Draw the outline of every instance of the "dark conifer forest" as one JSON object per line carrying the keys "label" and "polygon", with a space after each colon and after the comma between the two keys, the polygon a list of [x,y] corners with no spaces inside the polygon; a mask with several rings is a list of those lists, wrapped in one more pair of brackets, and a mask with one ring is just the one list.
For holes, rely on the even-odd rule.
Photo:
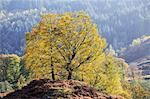
{"label": "dark conifer forest", "polygon": [[132,40],[140,37],[144,35],[149,35],[150,33],[150,27],[149,29],[150,23],[150,4],[149,0],[95,0],[50,0],[52,1],[46,0],[1,0],[0,3],[0,34],[1,32],[0,38],[1,42],[0,43],[0,53],[15,53],[21,55],[23,54],[25,45],[25,32],[29,32],[31,30],[32,26],[35,26],[39,21],[42,14],[50,12],[53,13],[60,13],[69,12],[84,11],[88,13],[96,23],[98,26],[100,34],[107,39],[107,42],[112,45],[115,50],[119,50],[124,47],[127,47],[132,41]]}

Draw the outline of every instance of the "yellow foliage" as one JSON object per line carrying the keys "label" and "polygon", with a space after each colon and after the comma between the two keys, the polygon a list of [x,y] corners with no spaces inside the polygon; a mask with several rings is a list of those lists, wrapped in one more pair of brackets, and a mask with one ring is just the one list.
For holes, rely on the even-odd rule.
{"label": "yellow foliage", "polygon": [[[89,63],[102,54],[106,44],[105,40],[104,40],[100,37],[99,33],[95,24],[93,24],[89,16],[86,14],[82,12],[77,12],[79,13],[74,13],[54,14],[49,14],[43,15],[41,20],[37,26],[32,29],[31,33],[27,33],[26,35],[27,45],[25,59],[26,63],[26,67],[35,72],[33,72],[36,77],[40,78],[39,74],[40,75],[46,75],[51,73],[52,67],[55,71],[59,71],[58,70],[57,66],[60,66],[66,70],[66,72],[71,73],[75,70],[82,66],[85,64]],[[45,69],[45,68],[50,68],[46,70]]]}
{"label": "yellow foliage", "polygon": [[90,64],[85,64],[85,66],[81,67],[79,71],[75,72],[74,75],[78,79],[86,82],[100,90],[106,93],[111,93],[113,95],[121,95],[125,97],[129,97],[126,99],[131,99],[131,94],[130,89],[125,89],[122,85],[122,73],[120,69],[121,69],[119,64],[119,60],[111,56],[107,56],[104,54],[102,54],[95,60]]}
{"label": "yellow foliage", "polygon": [[31,33],[26,33],[27,46],[25,55],[25,59],[26,67],[32,71],[32,75],[34,79],[47,78],[51,75],[53,80],[53,76],[55,75],[57,79],[71,79],[72,77],[75,79],[83,80],[88,83],[105,92],[113,94],[113,95],[125,93],[123,90],[121,83],[122,77],[121,79],[120,69],[121,63],[117,59],[112,56],[108,56],[103,52],[106,47],[106,40],[100,37],[96,24],[93,23],[90,17],[86,14],[82,12],[78,12],[76,13],[53,14],[48,14],[44,15],[38,25],[32,29]]}

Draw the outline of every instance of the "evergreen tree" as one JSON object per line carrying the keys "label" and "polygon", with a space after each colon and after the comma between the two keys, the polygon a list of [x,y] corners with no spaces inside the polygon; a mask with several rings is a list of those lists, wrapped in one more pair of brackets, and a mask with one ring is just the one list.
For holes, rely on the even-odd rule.
{"label": "evergreen tree", "polygon": [[25,77],[21,75],[19,79],[18,78],[17,87],[20,89],[26,85],[26,81]]}
{"label": "evergreen tree", "polygon": [[7,81],[3,81],[5,82],[0,82],[0,93],[8,92],[13,90],[12,85]]}
{"label": "evergreen tree", "polygon": [[20,64],[20,57],[16,55],[12,54],[13,55],[0,55],[0,69],[1,67],[0,76],[1,76],[0,81],[2,81],[2,82],[6,80],[10,83],[12,84],[17,82],[18,79],[21,72],[20,71],[20,67],[21,69]]}

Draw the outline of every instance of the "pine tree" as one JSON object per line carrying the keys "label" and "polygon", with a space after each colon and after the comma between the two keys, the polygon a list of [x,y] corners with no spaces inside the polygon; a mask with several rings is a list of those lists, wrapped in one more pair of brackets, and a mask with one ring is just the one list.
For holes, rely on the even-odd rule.
{"label": "pine tree", "polygon": [[18,78],[17,87],[20,89],[26,85],[26,81],[25,77],[21,75],[19,79]]}
{"label": "pine tree", "polygon": [[7,81],[2,81],[4,82],[0,82],[0,93],[9,92],[13,90],[12,85]]}
{"label": "pine tree", "polygon": [[21,69],[20,64],[20,57],[14,54],[8,55],[10,54],[6,55],[2,55],[4,54],[0,55],[0,69],[1,67],[0,73],[0,77],[1,75],[0,81],[2,81],[2,82],[6,80],[10,83],[13,84],[11,83],[16,83],[16,82],[18,79],[21,72],[20,71],[20,67]]}

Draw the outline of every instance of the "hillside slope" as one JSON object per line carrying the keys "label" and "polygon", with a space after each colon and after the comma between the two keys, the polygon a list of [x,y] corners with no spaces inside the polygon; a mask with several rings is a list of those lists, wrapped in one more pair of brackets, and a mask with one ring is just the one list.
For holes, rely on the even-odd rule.
{"label": "hillside slope", "polygon": [[39,22],[41,14],[48,13],[58,13],[71,12],[84,11],[88,13],[92,18],[93,22],[95,22],[97,25],[99,29],[102,36],[106,38],[108,43],[112,45],[115,50],[123,47],[127,47],[132,41],[134,39],[139,37],[143,35],[149,35],[150,33],[150,15],[149,17],[150,10],[149,6],[150,4],[149,0],[0,0],[0,53],[4,54],[9,53],[14,53],[19,55],[23,55],[24,51],[25,43],[25,33],[31,31],[31,28],[37,24]]}
{"label": "hillside slope", "polygon": [[24,87],[20,90],[14,91],[16,92],[11,93],[4,97],[4,99],[59,99],[57,98],[62,99],[94,99],[122,99],[124,98],[117,96],[119,97],[115,97],[108,95],[106,95],[101,93],[84,83],[79,81],[71,80],[56,81],[52,81],[47,79],[42,79],[40,80],[35,80],[31,82],[26,86]]}
{"label": "hillside slope", "polygon": [[136,61],[140,59],[141,60],[143,58],[150,56],[150,39],[147,40],[139,45],[130,47],[125,50],[122,54],[122,55],[119,56],[123,58],[129,63]]}
{"label": "hillside slope", "polygon": [[147,40],[143,42],[139,45],[133,46],[126,49],[122,54],[121,56],[120,54],[120,57],[125,59],[129,64],[131,66],[137,67],[140,71],[143,76],[148,75],[150,75],[150,39]]}

